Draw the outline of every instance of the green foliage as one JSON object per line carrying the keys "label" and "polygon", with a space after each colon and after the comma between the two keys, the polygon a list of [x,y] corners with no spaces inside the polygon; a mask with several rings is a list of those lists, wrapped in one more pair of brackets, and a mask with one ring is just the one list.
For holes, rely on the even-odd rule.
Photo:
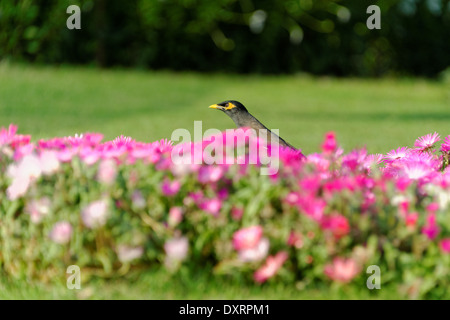
{"label": "green foliage", "polygon": [[381,9],[381,30],[369,30],[366,26],[367,8],[371,3],[358,0],[222,0],[218,1],[200,0],[167,0],[163,1],[133,0],[129,1],[81,0],[76,3],[82,8],[82,30],[67,30],[66,25],[66,9],[73,1],[57,1],[5,0],[0,3],[0,57],[48,63],[73,63],[95,64],[101,66],[125,66],[156,69],[167,68],[179,70],[279,73],[288,73],[303,71],[318,74],[377,76],[395,73],[435,76],[450,65],[450,0],[386,0],[377,2]]}

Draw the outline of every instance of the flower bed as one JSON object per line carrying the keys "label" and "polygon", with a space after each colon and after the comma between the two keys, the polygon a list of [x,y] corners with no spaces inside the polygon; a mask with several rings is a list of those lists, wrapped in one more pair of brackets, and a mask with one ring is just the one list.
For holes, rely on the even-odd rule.
{"label": "flower bed", "polygon": [[[337,143],[333,133],[327,134],[321,152],[303,156],[300,151],[279,148],[280,170],[270,175],[260,175],[261,163],[250,164],[247,157],[239,164],[176,164],[170,159],[175,148],[205,150],[209,141],[175,146],[165,140],[144,144],[122,136],[112,141],[102,142],[102,135],[89,133],[79,136],[30,142],[30,136],[16,135],[16,126],[0,130],[0,267],[3,273],[16,277],[36,278],[47,281],[56,276],[63,276],[68,265],[78,265],[83,272],[107,277],[123,275],[130,269],[158,265],[175,273],[184,268],[191,271],[212,267],[215,274],[238,277],[259,283],[279,281],[305,288],[334,282],[343,285],[365,287],[369,266],[379,266],[381,286],[392,284],[409,297],[449,297],[445,290],[450,283],[450,219],[447,213],[450,199],[450,173],[447,168],[450,149],[450,135],[436,152],[435,145],[439,140],[437,133],[418,138],[413,148],[399,148],[384,155],[370,155],[363,149],[344,153]],[[246,151],[253,141],[247,140],[242,147]]]}

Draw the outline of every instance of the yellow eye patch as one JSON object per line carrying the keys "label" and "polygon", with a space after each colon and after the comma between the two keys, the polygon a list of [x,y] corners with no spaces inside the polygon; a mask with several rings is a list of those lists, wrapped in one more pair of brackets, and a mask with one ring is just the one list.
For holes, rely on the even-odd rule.
{"label": "yellow eye patch", "polygon": [[228,106],[224,108],[227,110],[230,110],[236,107],[237,106],[232,103],[228,103]]}

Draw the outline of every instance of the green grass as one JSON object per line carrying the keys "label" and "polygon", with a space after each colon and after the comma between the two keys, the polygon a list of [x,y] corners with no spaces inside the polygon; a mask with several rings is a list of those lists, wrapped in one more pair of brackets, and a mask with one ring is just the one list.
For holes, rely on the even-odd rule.
{"label": "green grass", "polygon": [[[145,142],[170,137],[174,129],[185,128],[193,132],[193,121],[203,119],[203,129],[216,128],[223,130],[234,126],[231,120],[219,111],[208,109],[209,105],[229,99],[242,101],[254,115],[270,128],[279,129],[282,137],[307,153],[318,151],[325,132],[333,130],[337,133],[338,140],[346,151],[356,147],[367,146],[369,152],[386,152],[399,146],[411,145],[418,136],[437,131],[443,136],[450,134],[449,120],[450,90],[449,84],[410,79],[387,79],[375,80],[316,78],[305,76],[243,76],[233,75],[106,70],[70,67],[55,68],[0,64],[0,126],[16,123],[21,133],[33,135],[33,139],[65,136],[88,131],[104,133],[107,140],[123,134]],[[0,276],[0,299],[261,299],[345,299],[398,298],[396,291],[383,288],[379,291],[369,291],[362,283],[360,292],[349,292],[342,288],[303,291],[293,287],[285,287],[276,284],[242,286],[238,283],[214,279],[207,275],[186,279],[172,279],[164,271],[148,271],[140,275],[113,281],[91,281],[84,284],[81,291],[68,290],[63,283],[44,285],[36,282],[14,281]]]}
{"label": "green grass", "polygon": [[356,147],[366,146],[369,152],[384,153],[399,146],[412,145],[418,136],[437,131],[443,136],[450,134],[449,120],[450,86],[444,83],[407,79],[391,79],[375,80],[316,78],[304,76],[243,76],[233,75],[103,70],[69,67],[53,68],[1,64],[0,69],[0,125],[17,124],[21,133],[32,134],[34,139],[69,135],[90,131],[105,133],[105,139],[112,139],[121,134],[143,141],[151,141],[170,137],[174,129],[185,128],[193,134],[193,123],[197,120],[203,120],[203,131],[210,128],[226,129],[235,127],[233,122],[219,111],[208,109],[209,105],[228,99],[235,99],[244,103],[252,113],[271,129],[279,129],[281,137],[307,153],[318,151],[325,132],[333,130],[337,133],[338,140],[346,151]]}
{"label": "green grass", "polygon": [[349,299],[403,299],[395,289],[383,286],[380,290],[371,290],[367,289],[364,281],[358,291],[354,287],[338,286],[325,287],[314,290],[302,290],[295,286],[288,286],[273,282],[262,285],[252,284],[244,285],[236,280],[221,278],[213,278],[212,274],[199,273],[193,276],[172,276],[163,270],[150,269],[144,272],[132,272],[123,278],[111,280],[92,279],[82,284],[79,290],[70,290],[63,281],[57,281],[52,284],[41,284],[34,281],[30,282],[24,281],[14,281],[10,279],[0,278],[0,300],[9,300],[30,299],[34,300],[49,299],[118,299],[125,300],[129,299],[138,300],[148,299],[163,300],[181,300],[185,299],[192,300],[244,300],[248,299],[257,300],[306,300],[321,299],[326,300]]}

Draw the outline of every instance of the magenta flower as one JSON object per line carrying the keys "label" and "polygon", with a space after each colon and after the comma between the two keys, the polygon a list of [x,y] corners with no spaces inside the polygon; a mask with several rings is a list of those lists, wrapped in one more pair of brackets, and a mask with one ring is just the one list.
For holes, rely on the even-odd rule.
{"label": "magenta flower", "polygon": [[165,179],[161,186],[162,193],[166,196],[172,196],[178,193],[181,187],[181,183],[180,182],[176,180],[171,182],[170,180],[166,179]]}
{"label": "magenta flower", "polygon": [[57,222],[52,229],[49,235],[50,239],[54,242],[60,244],[65,244],[69,242],[72,234],[72,227],[70,223],[65,221],[60,221],[62,222]]}
{"label": "magenta flower", "polygon": [[221,200],[217,198],[212,198],[214,199],[205,199],[199,206],[201,209],[214,216],[218,216],[218,215],[220,212],[222,206],[222,202]]}
{"label": "magenta flower", "polygon": [[259,283],[263,283],[264,282],[275,275],[282,266],[284,263],[288,258],[288,253],[284,251],[280,251],[282,252],[278,252],[275,256],[269,256],[267,259],[265,264],[254,273],[254,280]]}
{"label": "magenta flower", "polygon": [[422,152],[430,150],[433,147],[436,142],[440,140],[440,138],[439,134],[435,132],[434,134],[428,134],[424,136],[418,138],[415,142],[414,146],[415,146]]}
{"label": "magenta flower", "polygon": [[338,257],[334,259],[332,264],[326,265],[324,269],[324,273],[331,279],[335,281],[343,283],[347,283],[351,281],[361,270],[361,268],[355,260],[350,258],[346,259]]}
{"label": "magenta flower", "polygon": [[136,141],[130,137],[125,136],[121,135],[113,140],[112,143],[113,146],[119,149],[122,147],[131,147]]}
{"label": "magenta flower", "polygon": [[284,199],[284,203],[285,201],[288,205],[293,206],[297,204],[300,199],[299,194],[296,192],[289,192],[285,198]]}
{"label": "magenta flower", "polygon": [[323,217],[325,208],[326,208],[327,204],[325,200],[321,198],[316,198],[312,196],[303,196],[305,197],[300,197],[298,204],[300,211],[304,213],[311,218],[316,221],[320,221]]}
{"label": "magenta flower", "polygon": [[399,160],[404,158],[409,154],[410,150],[406,147],[399,147],[399,148],[392,150],[386,154],[383,158],[384,159],[386,163],[390,163],[396,160]]}
{"label": "magenta flower", "polygon": [[235,232],[233,236],[233,246],[236,250],[251,249],[255,247],[259,242],[262,236],[263,230],[261,226],[253,226],[241,229]]}
{"label": "magenta flower", "polygon": [[337,144],[334,132],[328,132],[327,134],[326,132],[325,140],[322,145],[322,151],[325,153],[333,153],[337,148]]}
{"label": "magenta flower", "polygon": [[436,238],[440,232],[440,229],[436,221],[436,214],[434,213],[429,213],[427,216],[426,223],[424,227],[422,229],[422,234],[426,235],[428,239],[432,240]]}
{"label": "magenta flower", "polygon": [[448,254],[450,253],[450,238],[445,238],[440,241],[439,246],[442,252]]}
{"label": "magenta flower", "polygon": [[105,198],[101,200],[98,200],[91,203],[83,209],[81,214],[82,220],[85,226],[91,229],[94,229],[105,225],[106,224],[109,212],[108,211],[108,202]]}
{"label": "magenta flower", "polygon": [[0,128],[0,146],[10,143],[14,137],[17,131],[17,126],[12,124],[10,124],[8,129],[3,128]]}
{"label": "magenta flower", "polygon": [[330,230],[336,238],[340,238],[346,235],[350,232],[350,226],[348,221],[347,218],[342,215],[338,214],[334,214],[329,216],[325,216],[322,222],[322,228],[326,230]]}
{"label": "magenta flower", "polygon": [[221,179],[224,173],[223,168],[222,166],[203,166],[199,169],[198,176],[198,181],[201,183],[207,183],[216,182]]}
{"label": "magenta flower", "polygon": [[153,144],[157,150],[161,153],[169,153],[172,151],[173,147],[173,142],[167,139],[162,139],[159,141],[157,141]]}
{"label": "magenta flower", "polygon": [[444,153],[449,153],[450,151],[450,135],[445,138],[443,144],[442,142],[441,148],[440,150]]}
{"label": "magenta flower", "polygon": [[0,128],[0,147],[4,145],[9,145],[14,149],[16,149],[22,146],[28,145],[30,142],[31,137],[27,135],[18,135],[16,134],[17,130],[17,126],[10,124],[8,129],[2,128]]}
{"label": "magenta flower", "polygon": [[427,206],[426,208],[427,212],[431,214],[435,214],[438,210],[439,208],[439,204],[435,202],[433,202],[428,205]]}

